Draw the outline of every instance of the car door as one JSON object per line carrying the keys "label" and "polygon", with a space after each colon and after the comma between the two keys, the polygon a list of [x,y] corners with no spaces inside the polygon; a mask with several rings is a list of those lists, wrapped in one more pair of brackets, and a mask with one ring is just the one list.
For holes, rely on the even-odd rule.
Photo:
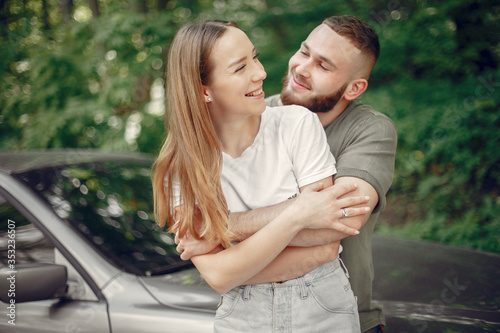
{"label": "car door", "polygon": [[[9,202],[3,194],[5,190],[0,189],[0,268],[9,269],[9,298],[7,303],[0,303],[0,332],[10,333],[33,332],[90,332],[95,333],[110,332],[106,301],[98,298],[83,278],[47,237],[20,211]],[[16,302],[16,281],[17,267],[26,264],[32,265],[37,263],[58,264],[66,267],[68,278],[67,283],[68,287],[65,297],[24,302]],[[36,278],[42,283],[48,278],[42,275]]]}

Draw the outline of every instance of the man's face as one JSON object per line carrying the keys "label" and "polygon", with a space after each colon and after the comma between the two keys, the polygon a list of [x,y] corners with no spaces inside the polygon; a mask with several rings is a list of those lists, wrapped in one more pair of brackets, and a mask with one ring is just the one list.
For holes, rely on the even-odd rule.
{"label": "man's face", "polygon": [[283,79],[283,89],[281,93],[281,99],[284,105],[295,104],[302,105],[314,112],[326,112],[332,109],[342,97],[351,80],[355,77],[358,62],[361,57],[361,51],[355,47],[346,39],[335,32],[324,23],[314,29],[302,44],[300,49],[290,59],[287,73]]}

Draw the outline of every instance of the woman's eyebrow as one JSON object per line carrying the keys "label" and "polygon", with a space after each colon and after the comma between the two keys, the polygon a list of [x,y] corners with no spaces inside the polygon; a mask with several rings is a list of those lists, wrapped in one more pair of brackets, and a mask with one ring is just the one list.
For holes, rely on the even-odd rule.
{"label": "woman's eyebrow", "polygon": [[[229,64],[228,68],[230,68],[244,61],[249,57],[246,56],[245,56],[241,57],[241,58],[234,61]],[[255,53],[255,49],[254,47],[252,52]]]}
{"label": "woman's eyebrow", "polygon": [[247,58],[247,56],[245,56],[241,58],[234,61],[229,64],[228,68],[230,68],[246,60]]}

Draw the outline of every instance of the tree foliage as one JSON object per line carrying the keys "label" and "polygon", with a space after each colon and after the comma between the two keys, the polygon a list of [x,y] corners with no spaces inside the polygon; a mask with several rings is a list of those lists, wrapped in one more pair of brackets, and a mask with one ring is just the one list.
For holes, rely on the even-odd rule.
{"label": "tree foliage", "polygon": [[264,85],[268,96],[279,91],[288,60],[313,28],[328,16],[347,14],[358,16],[370,23],[379,34],[382,52],[362,101],[391,116],[398,129],[399,138],[395,178],[389,196],[389,205],[378,231],[500,252],[500,198],[499,194],[500,128],[499,26],[500,6],[493,0],[440,1],[432,0],[349,0],[345,1],[255,0],[88,0],[11,0],[1,2],[0,53],[0,132],[0,148],[4,150],[37,149],[72,147],[120,151],[140,151],[156,154],[164,138],[163,115],[163,79],[166,50],[176,30],[184,23],[204,19],[227,19],[236,21],[248,34],[259,50],[268,75]]}

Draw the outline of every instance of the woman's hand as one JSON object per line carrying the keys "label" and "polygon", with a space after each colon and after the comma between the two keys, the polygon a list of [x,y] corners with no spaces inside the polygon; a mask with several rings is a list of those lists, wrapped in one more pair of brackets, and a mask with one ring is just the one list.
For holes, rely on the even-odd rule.
{"label": "woman's hand", "polygon": [[316,183],[304,188],[294,203],[287,208],[283,213],[290,214],[293,219],[300,223],[305,228],[318,229],[327,228],[336,230],[351,235],[359,234],[358,230],[349,227],[341,222],[343,218],[370,213],[370,207],[352,207],[369,201],[369,197],[365,196],[361,196],[341,198],[344,195],[357,189],[356,184],[343,184],[331,186],[325,189],[321,183]]}

